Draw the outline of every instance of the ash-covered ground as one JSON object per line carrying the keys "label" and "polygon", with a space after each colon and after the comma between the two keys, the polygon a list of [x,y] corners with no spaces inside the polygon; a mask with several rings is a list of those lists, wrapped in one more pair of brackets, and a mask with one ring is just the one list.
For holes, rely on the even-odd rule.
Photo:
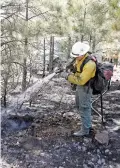
{"label": "ash-covered ground", "polygon": [[[101,126],[101,119],[97,114],[93,112],[93,127],[97,130],[107,130],[109,134],[109,144],[101,144],[96,141],[92,137],[76,138],[72,136],[72,133],[80,128],[80,123],[81,125],[79,114],[75,107],[75,93],[71,89],[70,84],[65,80],[61,78],[56,78],[52,79],[48,85],[44,86],[42,92],[38,94],[38,95],[32,103],[30,108],[28,103],[24,104],[23,108],[19,111],[8,114],[2,108],[1,137],[1,142],[2,168],[120,168],[120,78],[120,67],[114,70],[114,76],[111,85],[111,89],[104,95],[103,99],[104,113],[104,117],[105,121],[104,126]],[[93,105],[100,113],[100,99]]]}

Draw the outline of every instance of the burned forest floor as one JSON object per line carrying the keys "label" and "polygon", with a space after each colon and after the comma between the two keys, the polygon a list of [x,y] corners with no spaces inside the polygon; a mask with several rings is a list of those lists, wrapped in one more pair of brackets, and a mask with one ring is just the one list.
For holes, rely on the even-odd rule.
{"label": "burned forest floor", "polygon": [[[120,168],[120,79],[116,78],[117,70],[115,70],[115,76],[112,81],[110,90],[105,94],[103,98],[104,116],[104,126],[101,125],[101,118],[93,110],[92,114],[93,118],[93,127],[97,130],[104,130],[108,131],[109,136],[109,140],[108,144],[101,144],[92,137],[76,138],[72,136],[73,132],[79,130],[81,123],[80,118],[75,106],[75,92],[71,90],[70,84],[62,78],[55,78],[50,81],[42,90],[34,100],[31,104],[31,108],[28,103],[24,104],[21,110],[9,114],[2,108],[1,135],[1,148],[2,168]],[[100,99],[94,104],[95,109],[100,112]]]}

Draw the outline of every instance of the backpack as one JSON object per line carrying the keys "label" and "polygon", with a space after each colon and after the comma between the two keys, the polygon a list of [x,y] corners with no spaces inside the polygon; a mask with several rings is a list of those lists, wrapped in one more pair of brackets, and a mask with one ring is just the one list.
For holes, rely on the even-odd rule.
{"label": "backpack", "polygon": [[87,56],[80,67],[80,72],[82,72],[84,65],[90,60],[94,61],[96,64],[96,72],[94,77],[87,82],[87,84],[91,87],[93,91],[93,95],[101,94],[102,93],[108,88],[109,88],[111,78],[113,75],[113,65],[110,63],[99,63],[96,58],[95,56],[88,56],[88,58]]}

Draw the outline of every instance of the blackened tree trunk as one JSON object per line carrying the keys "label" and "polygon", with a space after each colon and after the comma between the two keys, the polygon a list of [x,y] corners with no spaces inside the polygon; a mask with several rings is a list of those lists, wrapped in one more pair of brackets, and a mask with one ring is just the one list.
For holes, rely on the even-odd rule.
{"label": "blackened tree trunk", "polygon": [[45,66],[46,62],[45,57],[46,56],[45,53],[45,48],[46,50],[45,43],[45,37],[44,40],[44,51],[43,64],[43,73],[42,77],[45,77]]}
{"label": "blackened tree trunk", "polygon": [[25,35],[25,40],[24,51],[25,55],[23,59],[23,71],[22,86],[22,91],[25,91],[27,84],[27,63],[28,49],[28,6],[29,0],[26,0],[26,20]]}
{"label": "blackened tree trunk", "polygon": [[22,85],[22,90],[23,92],[26,88],[27,83],[26,85],[27,82],[27,78],[26,80],[27,76],[27,66],[26,61],[27,63],[27,58],[24,58],[23,63],[23,72]]}
{"label": "blackened tree trunk", "polygon": [[52,53],[54,59],[54,36],[52,36]]}
{"label": "blackened tree trunk", "polygon": [[7,103],[7,90],[8,78],[6,76],[6,79],[4,81],[4,87],[3,100],[3,104],[6,109]]}
{"label": "blackened tree trunk", "polygon": [[52,35],[50,38],[50,49],[49,62],[49,73],[52,73],[53,71],[53,66],[54,52],[54,37]]}
{"label": "blackened tree trunk", "polygon": [[92,51],[94,54],[95,50],[96,42],[95,36],[93,36],[93,40],[92,47]]}
{"label": "blackened tree trunk", "polygon": [[84,39],[84,35],[82,33],[81,37],[81,41],[82,43]]}
{"label": "blackened tree trunk", "polygon": [[[92,34],[90,34],[89,37],[89,43],[91,49],[92,47]],[[90,49],[90,51],[91,51],[91,50]]]}
{"label": "blackened tree trunk", "polygon": [[71,47],[71,36],[69,34],[68,41],[68,50],[67,57],[67,61],[70,57]]}
{"label": "blackened tree trunk", "polygon": [[[86,7],[84,11],[83,21],[82,30],[83,28],[81,38],[81,42],[83,42],[84,38],[85,30],[86,18],[86,13],[87,15],[86,9]],[[85,5],[86,5],[86,4],[85,3]]]}
{"label": "blackened tree trunk", "polygon": [[3,86],[3,97],[2,95],[3,99],[3,105],[6,109],[7,105],[7,101],[8,87],[8,83],[10,76],[10,69],[11,65],[8,61],[8,67],[6,67],[6,71],[3,76],[4,85]]}

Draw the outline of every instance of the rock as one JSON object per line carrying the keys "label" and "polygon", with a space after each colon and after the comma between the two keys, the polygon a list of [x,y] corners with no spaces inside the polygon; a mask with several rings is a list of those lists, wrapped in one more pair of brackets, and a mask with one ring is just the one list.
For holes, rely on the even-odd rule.
{"label": "rock", "polygon": [[113,166],[111,165],[109,165],[109,168],[113,168]]}
{"label": "rock", "polygon": [[98,163],[100,166],[102,162],[99,158]]}
{"label": "rock", "polygon": [[88,155],[91,155],[90,151],[89,153],[88,151]]}
{"label": "rock", "polygon": [[105,153],[109,153],[109,149],[107,149],[106,148]]}
{"label": "rock", "polygon": [[96,163],[97,163],[98,158],[97,155],[93,155],[95,156],[92,155],[92,159],[90,160],[92,161]]}
{"label": "rock", "polygon": [[5,140],[4,145],[7,145],[7,142]]}
{"label": "rock", "polygon": [[90,167],[94,167],[94,163],[90,161],[89,160],[88,164]]}
{"label": "rock", "polygon": [[78,124],[77,122],[77,126],[80,126],[81,125],[80,121]]}
{"label": "rock", "polygon": [[87,148],[84,146],[82,148],[83,153],[85,151],[86,151]]}
{"label": "rock", "polygon": [[90,139],[84,138],[84,142],[85,144],[89,144],[90,143]]}
{"label": "rock", "polygon": [[113,152],[109,152],[109,155],[113,154],[111,153]]}
{"label": "rock", "polygon": [[105,163],[105,159],[103,158],[102,157],[101,162],[104,164]]}
{"label": "rock", "polygon": [[100,144],[104,144],[108,145],[109,140],[108,133],[107,131],[102,131],[97,133],[96,132],[95,138]]}
{"label": "rock", "polygon": [[87,168],[89,167],[85,164],[83,164],[83,168]]}
{"label": "rock", "polygon": [[40,153],[40,156],[45,156],[45,153]]}
{"label": "rock", "polygon": [[29,160],[29,156],[30,155],[26,154],[25,159],[28,160]]}
{"label": "rock", "polygon": [[116,161],[116,158],[112,158],[113,161]]}
{"label": "rock", "polygon": [[7,146],[4,146],[4,150],[5,152],[9,149],[8,148]]}
{"label": "rock", "polygon": [[20,143],[18,140],[16,144],[17,145],[18,145],[19,147]]}
{"label": "rock", "polygon": [[97,149],[97,153],[100,153],[100,151],[101,150]]}
{"label": "rock", "polygon": [[74,113],[72,112],[66,112],[68,113],[64,113],[63,116],[64,117],[70,117],[74,116]]}
{"label": "rock", "polygon": [[80,146],[78,146],[78,149],[81,150],[83,148]]}

